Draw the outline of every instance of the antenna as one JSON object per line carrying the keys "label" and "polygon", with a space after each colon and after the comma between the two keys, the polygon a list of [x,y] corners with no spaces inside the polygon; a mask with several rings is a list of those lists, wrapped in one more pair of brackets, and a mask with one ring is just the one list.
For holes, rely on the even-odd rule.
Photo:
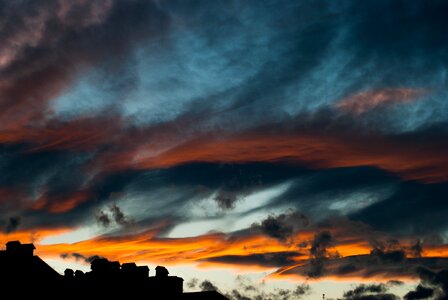
{"label": "antenna", "polygon": [[325,300],[325,294],[322,294],[322,299]]}

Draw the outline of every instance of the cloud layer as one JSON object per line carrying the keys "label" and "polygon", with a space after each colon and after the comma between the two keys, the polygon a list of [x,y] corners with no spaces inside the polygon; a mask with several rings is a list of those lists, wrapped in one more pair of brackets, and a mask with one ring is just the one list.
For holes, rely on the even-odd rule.
{"label": "cloud layer", "polygon": [[[448,157],[447,52],[446,1],[276,1],[198,1],[187,4],[182,1],[70,1],[66,0],[0,1],[0,242],[15,239],[40,243],[41,254],[84,260],[97,254],[112,259],[188,263],[268,270],[273,277],[327,278],[418,278],[423,267],[432,274],[408,299],[425,293],[442,294],[434,280],[447,266],[447,228]],[[364,289],[346,296],[361,300]]]}

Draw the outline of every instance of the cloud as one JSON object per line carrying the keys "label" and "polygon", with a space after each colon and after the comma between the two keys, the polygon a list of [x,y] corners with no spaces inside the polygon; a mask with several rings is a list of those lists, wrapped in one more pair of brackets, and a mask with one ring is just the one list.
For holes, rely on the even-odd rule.
{"label": "cloud", "polygon": [[400,286],[404,284],[404,282],[397,280],[389,280],[387,283],[388,286]]}
{"label": "cloud", "polygon": [[227,264],[240,265],[245,265],[262,266],[267,268],[272,267],[281,267],[287,265],[292,265],[299,257],[303,257],[306,255],[299,253],[301,252],[289,251],[290,252],[284,251],[286,252],[270,252],[263,253],[243,255],[225,255],[216,257],[212,257],[205,260],[204,261]]}
{"label": "cloud", "polygon": [[128,218],[116,204],[112,204],[111,208],[110,206],[110,211],[112,214],[114,221],[119,225],[124,226],[128,226],[133,223],[133,220]]}
{"label": "cloud", "polygon": [[388,287],[383,284],[361,284],[356,287],[352,290],[344,292],[343,299],[352,300],[397,300],[401,298],[393,294],[387,293]]}
{"label": "cloud", "polygon": [[305,228],[309,225],[310,221],[305,215],[300,213],[296,211],[290,211],[290,212],[277,215],[271,215],[266,218],[260,223],[256,223],[252,224],[252,229],[261,231],[263,233],[269,236],[280,240],[281,241],[287,241],[288,238],[297,234],[300,230]]}
{"label": "cloud", "polygon": [[427,299],[433,296],[434,292],[435,291],[431,288],[427,288],[419,284],[415,289],[414,291],[411,291],[407,293],[404,297],[404,299],[408,300],[415,299]]}
{"label": "cloud", "polygon": [[87,191],[77,191],[70,195],[43,195],[33,202],[32,210],[44,210],[54,214],[61,213],[65,213],[76,208],[78,206],[87,201],[91,199],[91,194]]}
{"label": "cloud", "polygon": [[124,214],[120,207],[117,204],[113,203],[112,205],[108,207],[108,211],[106,211],[100,210],[96,215],[96,220],[98,224],[106,228],[110,226],[112,222],[115,222],[117,225],[126,227],[131,225],[135,222],[134,221]]}
{"label": "cloud", "polygon": [[214,198],[214,199],[218,205],[218,207],[224,210],[228,210],[234,208],[236,203],[238,199],[238,194],[229,192],[227,192],[220,190]]}
{"label": "cloud", "polygon": [[219,290],[212,282],[208,280],[203,280],[199,285],[199,289],[200,287],[201,291],[219,291]]}
{"label": "cloud", "polygon": [[198,285],[198,281],[200,281],[196,278],[194,278],[190,279],[190,280],[186,282],[187,287],[191,289],[193,289]]}
{"label": "cloud", "polygon": [[424,95],[425,91],[416,89],[408,88],[399,88],[393,89],[392,88],[388,89],[362,92],[351,96],[342,100],[335,105],[339,109],[350,113],[357,114],[362,114],[378,107],[399,103],[403,103],[410,102],[415,100],[420,96]]}
{"label": "cloud", "polygon": [[[427,267],[439,270],[448,266],[448,260],[443,257],[409,258],[405,258],[397,260],[393,257],[378,256],[373,253],[368,255],[357,255],[328,259],[325,262],[324,267],[319,269],[321,271],[318,275],[328,278],[344,278],[348,279],[365,278],[381,278],[385,279],[408,278],[415,278],[417,275],[417,270],[422,267]],[[280,275],[291,275],[295,274],[304,277],[308,277],[310,268],[313,270],[314,265],[309,263],[284,270],[279,270]]]}
{"label": "cloud", "polygon": [[[101,225],[97,237],[74,244],[43,245],[43,254],[76,253],[89,258],[97,246],[116,259],[128,255],[140,259],[180,262],[279,269],[276,274],[354,277],[411,277],[415,269],[422,266],[437,272],[447,264],[445,240],[430,244],[427,236],[443,234],[448,227],[444,197],[448,193],[446,77],[446,3],[442,1],[418,1],[408,4],[386,1],[332,3],[323,1],[280,2],[237,1],[228,5],[203,0],[189,6],[179,1],[48,1],[0,1],[0,200],[3,238],[35,239],[97,223]],[[171,229],[192,222],[254,224],[235,233],[219,224],[221,232],[186,238],[168,238]],[[280,184],[286,188],[279,195],[248,207],[243,200]],[[405,245],[372,244],[372,240],[392,239],[399,237]],[[221,211],[201,207],[209,200],[213,200]],[[293,296],[292,292],[279,291],[279,297]],[[292,207],[292,212],[272,214]]]}
{"label": "cloud", "polygon": [[315,235],[314,239],[311,244],[310,253],[309,270],[307,271],[307,275],[312,278],[320,277],[324,274],[325,270],[325,265],[327,258],[328,260],[328,255],[327,248],[331,246],[332,242],[332,236],[330,232],[324,231],[325,232],[320,232]]}
{"label": "cloud", "polygon": [[63,253],[59,255],[61,258],[66,259],[72,258],[76,260],[77,261],[81,261],[87,264],[90,264],[93,260],[101,258],[103,258],[102,256],[94,255],[87,257],[81,254],[77,253]]}
{"label": "cloud", "polygon": [[387,291],[387,287],[385,285],[381,284],[368,284],[370,285],[361,284],[354,289],[346,292],[344,293],[344,297],[352,297],[368,293],[383,293]]}
{"label": "cloud", "polygon": [[108,227],[110,225],[111,221],[109,215],[102,211],[99,211],[97,215],[96,214],[96,219],[99,224],[105,227]]}
{"label": "cloud", "polygon": [[[243,266],[245,270],[253,269],[272,272],[271,276],[279,278],[299,278],[312,280],[322,278],[337,278],[341,280],[350,280],[362,278],[372,278],[378,280],[391,280],[415,278],[422,267],[435,272],[448,267],[448,260],[444,257],[448,250],[443,245],[426,247],[423,252],[425,256],[417,257],[410,255],[415,240],[411,239],[400,244],[395,241],[389,242],[375,242],[371,247],[366,241],[369,237],[366,231],[357,231],[356,223],[351,223],[352,229],[345,224],[339,228],[332,227],[332,234],[323,229],[330,224],[320,223],[314,224],[309,231],[299,231],[288,243],[251,230],[243,230],[231,233],[213,233],[185,238],[173,238],[161,237],[160,230],[165,230],[162,223],[152,230],[133,234],[127,231],[125,235],[116,232],[75,243],[60,243],[52,245],[39,245],[39,250],[42,256],[60,255],[58,253],[77,253],[85,257],[97,255],[105,256],[112,260],[119,260],[123,257],[132,257],[136,260],[170,265],[195,264],[203,267],[226,266],[239,269]],[[339,221],[333,224],[343,223]]]}
{"label": "cloud", "polygon": [[[375,203],[358,211],[353,213],[350,217],[355,220],[358,220],[371,225],[380,230],[419,234],[423,234],[436,231],[439,224],[442,229],[445,224],[438,212],[446,211],[444,207],[438,200],[447,188],[447,184],[435,184],[423,185],[413,182],[405,182],[400,184],[398,189],[392,195],[381,202]],[[404,209],[397,209],[402,206]],[[404,203],[408,205],[400,206]]]}
{"label": "cloud", "polygon": [[2,77],[0,84],[1,129],[11,130],[40,125],[51,117],[48,107],[51,100],[63,93],[74,79],[85,70],[103,63],[117,65],[126,61],[124,54],[129,52],[135,44],[160,32],[167,22],[167,18],[152,1],[133,1],[124,3],[117,1],[76,1],[70,2],[53,0],[44,2],[25,1],[18,3],[2,3],[1,19],[4,20],[0,36],[3,41],[0,51],[0,70]]}
{"label": "cloud", "polygon": [[430,299],[440,300],[445,299],[448,294],[448,270],[444,269],[437,272],[431,271],[422,267],[419,271],[421,282],[414,290],[407,293],[403,298],[407,300],[414,299],[425,299],[432,298]]}
{"label": "cloud", "polygon": [[423,252],[422,242],[419,239],[411,248],[412,253],[411,254],[415,257],[421,257]]}
{"label": "cloud", "polygon": [[[167,168],[191,162],[222,163],[247,163],[258,162],[285,163],[309,166],[316,168],[329,168],[363,166],[373,166],[402,176],[407,179],[412,179],[427,182],[446,182],[448,168],[445,163],[444,156],[439,147],[443,140],[444,133],[429,133],[432,129],[401,136],[352,133],[354,135],[341,134],[340,130],[349,130],[343,122],[334,124],[331,120],[322,120],[323,125],[317,121],[313,129],[312,119],[305,124],[302,119],[298,124],[292,119],[277,126],[271,125],[269,130],[263,128],[235,134],[215,136],[205,136],[190,140],[155,156],[145,157],[141,156],[133,162],[132,168],[147,169]],[[317,133],[319,126],[330,126],[325,134]],[[123,161],[126,157],[114,157],[113,159]],[[143,148],[138,152],[144,152]]]}
{"label": "cloud", "polygon": [[276,288],[271,291],[267,290],[265,282],[259,283],[254,283],[250,280],[243,276],[236,276],[236,288],[225,294],[228,298],[237,300],[256,299],[280,299],[284,300],[289,299],[299,299],[310,294],[311,290],[310,286],[306,283],[298,284],[296,287],[288,289],[284,288]]}
{"label": "cloud", "polygon": [[[6,233],[10,233],[14,231],[19,227],[21,220],[21,218],[19,217],[10,217],[7,221],[5,225],[4,226],[3,231]],[[2,221],[1,223],[3,223]]]}
{"label": "cloud", "polygon": [[306,284],[300,284],[302,285],[298,285],[296,289],[294,290],[293,295],[298,296],[296,297],[301,297],[307,295],[311,290],[310,286]]}
{"label": "cloud", "polygon": [[[233,300],[264,299],[299,299],[311,293],[311,289],[309,285],[305,283],[299,284],[295,287],[290,289],[280,288],[276,288],[272,290],[267,290],[265,282],[257,283],[251,282],[253,281],[244,276],[240,275],[236,276],[234,284],[235,288],[228,291],[223,290],[219,290],[215,284],[208,280],[204,280],[199,284],[199,288],[203,291],[217,291],[223,293],[228,298]],[[197,279],[190,281],[195,284],[190,287],[194,288],[197,284]]]}

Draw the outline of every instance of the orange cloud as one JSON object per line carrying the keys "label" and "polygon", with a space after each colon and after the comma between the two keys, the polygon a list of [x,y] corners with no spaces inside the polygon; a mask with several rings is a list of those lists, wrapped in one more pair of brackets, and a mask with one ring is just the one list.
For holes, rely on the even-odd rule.
{"label": "orange cloud", "polygon": [[276,163],[289,163],[318,168],[326,168],[364,166],[372,166],[398,174],[404,178],[432,182],[448,181],[448,162],[445,151],[448,146],[444,140],[434,143],[430,141],[419,141],[412,137],[399,139],[377,136],[368,136],[351,137],[322,135],[297,132],[268,132],[264,133],[253,132],[218,138],[214,137],[204,137],[189,141],[165,152],[150,156],[145,156],[146,148],[141,147],[134,150],[109,157],[106,163],[108,168],[115,169],[125,168],[148,169],[166,168],[187,163],[198,162],[227,163],[271,162]]}
{"label": "orange cloud", "polygon": [[[303,281],[303,277],[293,270],[305,266],[309,261],[310,248],[315,234],[315,230],[306,230],[298,233],[285,243],[267,236],[255,233],[242,235],[237,235],[218,233],[207,234],[195,237],[179,238],[157,238],[157,230],[124,236],[103,236],[75,243],[39,244],[44,238],[66,233],[71,230],[64,228],[57,229],[42,229],[38,231],[18,231],[8,234],[0,233],[0,244],[4,244],[10,240],[19,240],[23,242],[34,242],[36,246],[36,254],[44,258],[51,258],[58,257],[64,253],[78,253],[86,257],[97,255],[103,256],[111,260],[117,260],[121,262],[136,262],[153,265],[161,264],[168,265],[193,265],[204,268],[226,267],[237,271],[248,270],[272,272],[272,278],[292,279],[299,278]],[[362,233],[357,232],[354,236],[346,231],[344,236],[338,236],[328,250],[331,255],[339,254],[333,267],[338,267],[338,261],[344,258],[351,259],[357,256],[363,257],[370,254],[372,248]],[[285,253],[295,253],[284,267],[273,264],[265,265],[262,261],[250,260],[251,256],[265,254],[267,259]],[[448,245],[431,246],[424,246],[423,258],[448,258]],[[350,280],[363,277],[363,272],[354,272],[344,276],[335,277],[330,271],[324,279]],[[243,261],[220,261],[215,258],[237,256]],[[391,278],[392,274],[378,272],[378,274],[370,276],[379,279]],[[409,249],[414,241],[408,240],[402,240],[402,249]],[[402,278],[412,278],[411,272],[403,272]],[[306,241],[307,246],[298,248],[297,244],[304,244]],[[246,263],[244,257],[249,257]]]}
{"label": "orange cloud", "polygon": [[91,150],[102,144],[113,142],[114,134],[120,131],[122,124],[120,120],[115,116],[104,118],[81,118],[67,122],[51,122],[42,127],[23,127],[7,130],[0,130],[0,143],[29,143],[29,151],[33,152],[51,149],[62,150]]}
{"label": "orange cloud", "polygon": [[[62,253],[78,253],[87,257],[95,255],[99,255],[122,262],[134,261],[151,264],[179,265],[192,264],[203,268],[225,267],[237,270],[249,269],[260,271],[276,272],[272,274],[273,278],[280,276],[284,279],[289,278],[293,279],[299,277],[302,281],[304,277],[291,270],[305,266],[308,262],[311,243],[315,233],[310,231],[300,233],[295,236],[292,243],[283,243],[263,235],[251,235],[236,237],[218,233],[186,238],[155,238],[155,232],[148,232],[130,236],[112,238],[102,237],[71,244],[38,245],[37,254],[45,257],[53,257],[58,256]],[[213,260],[220,257],[236,256],[240,258],[249,257],[255,254],[266,254],[268,258],[277,254],[287,253],[296,252],[296,256],[291,258],[296,262],[289,266],[277,267],[248,260],[248,263]],[[354,239],[346,239],[346,241],[338,242],[329,249],[330,253],[339,255],[337,259],[357,257],[370,254],[371,248],[367,241],[361,241]],[[339,280],[350,280],[363,277],[361,270],[359,274],[355,272],[345,276],[339,276]],[[446,251],[447,246],[432,246],[431,252],[442,251],[446,255],[436,257],[448,257]],[[370,276],[380,279],[396,277],[391,274],[378,272],[380,273]],[[297,248],[297,244],[306,240],[309,245],[305,248]],[[414,274],[404,272],[402,278],[413,278]],[[329,277],[323,277],[329,279],[334,279],[333,273],[329,271]],[[403,244],[405,248],[411,245],[409,241]]]}
{"label": "orange cloud", "polygon": [[[150,231],[139,234],[113,238],[102,237],[71,244],[40,245],[38,250],[41,255],[55,256],[61,253],[69,253],[73,252],[80,253],[86,256],[101,255],[113,260],[118,260],[123,262],[132,261],[160,262],[171,264],[200,263],[205,266],[214,264],[203,262],[208,258],[230,255],[246,255],[272,253],[288,251],[297,251],[297,243],[313,240],[314,232],[304,231],[297,235],[288,243],[283,243],[275,239],[262,235],[257,234],[238,237],[232,237],[226,234],[219,233],[207,234],[195,237],[181,238],[157,238],[154,231]],[[345,255],[364,254],[369,253],[369,244],[361,245],[357,243],[349,244],[343,243],[333,248]],[[309,252],[309,248],[301,248],[302,253]]]}
{"label": "orange cloud", "polygon": [[[18,240],[24,243],[34,243],[38,244],[39,241],[46,237],[52,236],[69,232],[71,229],[63,228],[43,228],[36,230],[19,230],[12,232],[8,233],[0,232],[0,248],[3,248],[5,244],[9,241],[13,241]],[[39,247],[41,246],[36,246]]]}
{"label": "orange cloud", "polygon": [[414,101],[425,94],[427,92],[421,89],[405,88],[388,88],[386,89],[369,91],[357,93],[342,100],[335,105],[337,108],[350,113],[357,114],[361,114],[381,106],[399,103],[406,103]]}
{"label": "orange cloud", "polygon": [[21,74],[15,78],[0,80],[0,130],[13,130],[22,128],[31,124],[38,124],[45,120],[45,116],[47,113],[47,105],[49,101],[64,91],[69,83],[71,76],[64,67],[49,66],[29,74]]}
{"label": "orange cloud", "polygon": [[80,204],[88,200],[91,195],[88,191],[79,191],[72,194],[63,196],[53,196],[43,195],[32,204],[32,209],[37,210],[43,210],[47,211],[51,213],[64,213],[69,211],[73,209]]}
{"label": "orange cloud", "polygon": [[286,245],[277,241],[261,235],[250,236],[230,239],[226,234],[211,234],[188,238],[160,238],[150,237],[155,233],[149,232],[145,233],[121,238],[110,238],[104,237],[72,244],[43,245],[39,246],[39,254],[47,256],[55,256],[61,253],[68,253],[75,252],[80,253],[86,256],[97,255],[101,255],[113,260],[118,260],[122,262],[131,261],[144,261],[154,263],[176,264],[197,263],[211,257],[227,255],[240,255],[260,253],[268,253],[284,251],[290,251],[295,248],[295,245]]}

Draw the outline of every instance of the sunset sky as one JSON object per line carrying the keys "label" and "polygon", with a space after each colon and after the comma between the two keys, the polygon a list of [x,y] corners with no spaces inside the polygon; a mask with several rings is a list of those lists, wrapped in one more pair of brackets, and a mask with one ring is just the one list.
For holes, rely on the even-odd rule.
{"label": "sunset sky", "polygon": [[406,295],[405,299],[444,299],[448,287],[448,221],[448,2],[435,0],[326,0],[202,0],[0,0],[0,247],[12,239],[36,244],[36,253],[62,274],[66,267],[88,271],[93,256],[148,265],[152,274],[156,265],[165,265],[171,274],[184,277],[184,290],[193,291],[215,287],[232,299],[319,299],[326,298],[395,300]]}

